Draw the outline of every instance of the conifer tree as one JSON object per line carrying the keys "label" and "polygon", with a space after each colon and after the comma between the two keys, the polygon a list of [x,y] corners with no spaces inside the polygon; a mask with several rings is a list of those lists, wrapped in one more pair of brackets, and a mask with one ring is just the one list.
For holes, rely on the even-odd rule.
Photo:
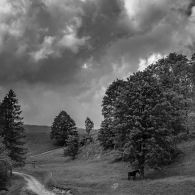
{"label": "conifer tree", "polygon": [[50,135],[51,139],[57,139],[55,140],[62,142],[66,147],[67,143],[67,140],[69,135],[72,135],[77,136],[78,134],[79,133],[75,130],[77,129],[75,121],[64,111],[62,110],[59,114],[59,115],[55,117],[54,121],[51,127],[51,131]]}
{"label": "conifer tree", "polygon": [[22,119],[23,119],[20,115],[22,111],[20,109],[20,105],[18,105],[18,101],[16,97],[16,95],[13,90],[10,90],[3,100],[0,106],[0,135],[3,139],[3,143],[4,143],[9,152],[9,156],[13,162],[14,161],[17,165],[24,165],[27,151],[28,150],[23,147],[24,144],[23,139],[25,136],[25,131],[23,125]]}
{"label": "conifer tree", "polygon": [[86,130],[89,136],[90,131],[94,128],[94,124],[92,120],[91,122],[91,120],[88,116],[85,121]]}

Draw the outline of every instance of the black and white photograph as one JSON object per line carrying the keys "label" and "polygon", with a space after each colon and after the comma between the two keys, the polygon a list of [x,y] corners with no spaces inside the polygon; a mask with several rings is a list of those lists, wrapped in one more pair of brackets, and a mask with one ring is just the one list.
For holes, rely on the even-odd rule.
{"label": "black and white photograph", "polygon": [[0,0],[0,195],[195,195],[195,0]]}

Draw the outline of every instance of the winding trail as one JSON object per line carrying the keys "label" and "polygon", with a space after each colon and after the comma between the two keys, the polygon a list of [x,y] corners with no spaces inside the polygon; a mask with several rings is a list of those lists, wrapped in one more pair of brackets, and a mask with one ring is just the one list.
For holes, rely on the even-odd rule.
{"label": "winding trail", "polygon": [[27,189],[28,189],[33,192],[37,194],[38,195],[57,195],[54,193],[49,191],[35,178],[34,177],[27,174],[22,173],[18,172],[14,172],[12,173],[20,176],[24,178],[27,183]]}
{"label": "winding trail", "polygon": [[54,151],[56,151],[60,149],[61,149],[63,148],[59,148],[55,149],[38,154],[32,155],[31,154],[30,158],[33,157],[46,154],[50,153]]}

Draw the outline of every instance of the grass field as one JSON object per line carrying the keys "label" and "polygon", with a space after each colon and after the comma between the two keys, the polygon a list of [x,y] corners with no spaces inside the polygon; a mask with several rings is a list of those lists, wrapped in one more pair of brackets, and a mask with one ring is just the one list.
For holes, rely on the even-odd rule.
{"label": "grass field", "polygon": [[[160,172],[152,170],[146,170],[144,180],[139,178],[139,174],[136,181],[127,180],[127,172],[131,170],[126,163],[115,161],[118,153],[111,151],[105,153],[97,143],[90,144],[81,148],[80,152],[76,159],[72,161],[69,157],[63,157],[63,149],[53,143],[49,138],[50,128],[46,126],[28,126],[24,126],[27,132],[26,140],[29,151],[27,159],[27,164],[25,168],[17,171],[29,173],[42,181],[45,176],[43,173],[52,172],[53,182],[56,185],[61,187],[73,189],[74,194],[78,195],[82,194],[87,195],[195,195],[195,137],[179,144],[179,147],[184,153],[178,157],[174,163],[164,168],[164,172]],[[19,195],[21,189],[24,184],[24,180],[15,175],[12,179],[12,186],[9,193],[0,193],[2,195]],[[86,135],[86,131],[82,129],[78,130],[80,136]],[[31,163],[36,159],[36,168],[33,168]],[[54,150],[49,153],[45,153],[40,155],[36,155],[48,150]],[[97,134],[97,131],[93,131],[93,135]],[[35,155],[33,158],[30,155]]]}
{"label": "grass field", "polygon": [[[146,171],[146,176],[144,180],[141,180],[138,175],[137,181],[127,180],[127,173],[130,169],[126,163],[122,162],[114,162],[116,156],[114,152],[103,152],[96,144],[91,144],[82,148],[81,151],[76,160],[72,161],[67,157],[62,157],[63,150],[59,149],[47,154],[36,156],[32,159],[37,161],[38,168],[49,170],[52,172],[54,181],[59,185],[65,187],[71,187],[76,190],[77,194],[94,195],[141,195],[186,195],[195,194],[195,140],[193,139],[182,143],[179,146],[185,154],[179,157],[175,163],[165,168],[163,172],[161,173],[157,171],[150,170]],[[86,156],[90,151],[92,155]]]}
{"label": "grass field", "polygon": [[[45,152],[59,148],[62,146],[57,145],[55,139],[53,142],[50,138],[50,135],[51,129],[49,126],[45,126],[29,125],[24,125],[25,130],[26,132],[26,136],[25,140],[26,144],[25,147],[28,148],[28,156],[33,155],[39,154]],[[81,128],[78,128],[77,130],[79,134],[80,137],[84,136],[82,135],[87,135],[86,130]],[[92,131],[91,133],[92,135],[97,133],[96,131]]]}

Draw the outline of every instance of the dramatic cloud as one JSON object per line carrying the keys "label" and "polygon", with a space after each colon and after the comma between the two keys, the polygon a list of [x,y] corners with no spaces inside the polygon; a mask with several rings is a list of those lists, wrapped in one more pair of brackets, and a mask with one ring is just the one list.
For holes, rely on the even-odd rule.
{"label": "dramatic cloud", "polygon": [[0,0],[0,99],[2,99],[11,87],[15,91],[22,106],[23,114],[25,123],[34,124],[42,124],[51,125],[55,116],[62,110],[67,111],[76,122],[77,126],[84,127],[84,122],[87,116],[91,118],[98,128],[102,119],[101,112],[101,106],[102,98],[108,85],[117,78],[126,79],[129,75],[138,70],[142,70],[150,64],[171,52],[176,52],[183,53],[190,56],[195,51],[195,3],[191,0],[130,0],[24,0]]}
{"label": "dramatic cloud", "polygon": [[161,56],[160,54],[153,53],[148,59],[140,59],[139,68],[139,69],[137,70],[142,71],[146,68],[148,68],[146,67],[156,62],[160,59],[164,57],[165,56]]}

